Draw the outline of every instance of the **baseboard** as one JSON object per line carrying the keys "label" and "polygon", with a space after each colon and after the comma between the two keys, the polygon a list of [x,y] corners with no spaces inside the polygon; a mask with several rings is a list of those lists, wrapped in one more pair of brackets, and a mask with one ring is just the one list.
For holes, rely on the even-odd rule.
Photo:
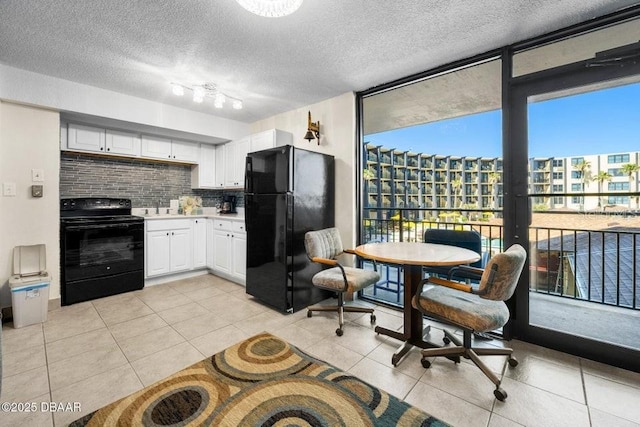
{"label": "baseboard", "polygon": [[169,282],[198,276],[208,274],[208,269],[200,269],[202,270],[190,271],[161,276],[157,277],[147,278],[145,280],[145,287],[149,286],[153,286]]}

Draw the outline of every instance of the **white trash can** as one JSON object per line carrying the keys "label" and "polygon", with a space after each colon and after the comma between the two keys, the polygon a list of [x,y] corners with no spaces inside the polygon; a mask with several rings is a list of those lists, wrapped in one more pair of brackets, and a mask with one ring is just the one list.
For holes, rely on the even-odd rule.
{"label": "white trash can", "polygon": [[9,280],[12,302],[13,320],[14,328],[19,328],[33,324],[45,322],[47,318],[49,294],[50,277],[46,270],[46,248],[44,244],[25,246],[18,246],[14,248],[13,259],[13,275]]}
{"label": "white trash can", "polygon": [[48,274],[44,275],[27,277],[12,276],[9,281],[11,291],[13,318],[13,322],[14,328],[20,328],[26,326],[44,322],[47,320],[50,278]]}

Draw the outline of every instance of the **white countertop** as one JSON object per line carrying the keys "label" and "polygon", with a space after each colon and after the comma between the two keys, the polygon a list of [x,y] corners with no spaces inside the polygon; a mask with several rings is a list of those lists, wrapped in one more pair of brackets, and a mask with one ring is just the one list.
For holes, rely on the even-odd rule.
{"label": "white countertop", "polygon": [[190,215],[168,214],[152,214],[140,215],[137,216],[142,216],[146,220],[176,219],[204,218],[214,218],[240,221],[244,221],[244,216],[239,214],[210,214]]}
{"label": "white countertop", "polygon": [[147,220],[174,219],[203,218],[216,218],[240,221],[244,221],[244,208],[237,208],[238,213],[234,214],[222,214],[218,213],[216,208],[208,207],[202,208],[203,213],[195,215],[184,215],[175,213],[175,210],[164,207],[159,208],[160,214],[155,214],[156,208],[132,208],[132,215],[140,216]]}

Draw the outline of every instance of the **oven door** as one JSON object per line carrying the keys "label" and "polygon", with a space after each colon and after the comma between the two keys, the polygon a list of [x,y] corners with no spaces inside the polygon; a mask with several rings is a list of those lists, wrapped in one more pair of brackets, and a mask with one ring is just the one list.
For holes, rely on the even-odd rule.
{"label": "oven door", "polygon": [[129,223],[83,224],[63,225],[63,244],[62,259],[64,271],[65,282],[72,282],[91,278],[95,278],[142,270],[144,266],[144,222]]}

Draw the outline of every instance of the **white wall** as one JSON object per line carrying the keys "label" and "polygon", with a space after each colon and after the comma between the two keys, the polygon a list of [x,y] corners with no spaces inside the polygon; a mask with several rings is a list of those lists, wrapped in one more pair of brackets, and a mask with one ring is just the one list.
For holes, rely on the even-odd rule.
{"label": "white wall", "polygon": [[[60,294],[59,275],[59,167],[60,163],[59,146],[59,114],[54,111],[0,101],[0,189],[3,182],[11,182],[16,184],[17,190],[15,197],[4,197],[0,190],[0,307],[11,306],[11,299],[8,283],[8,279],[12,273],[13,249],[17,245],[46,244],[47,269],[51,275],[50,298],[58,298]],[[32,169],[43,169],[44,175],[44,192],[44,198],[31,198]]]}
{"label": "white wall", "polygon": [[0,65],[0,99],[55,109],[61,111],[72,112],[118,120],[214,137],[229,140],[240,138],[249,134],[249,124],[167,105],[119,93],[27,71],[16,68]]}
{"label": "white wall", "polygon": [[[252,133],[275,128],[291,132],[294,137],[294,146],[335,156],[336,204],[336,212],[335,225],[340,229],[344,247],[352,247],[356,242],[356,179],[355,98],[355,94],[350,92],[333,98],[255,122],[251,126]],[[309,142],[303,138],[307,129],[307,115],[310,110],[312,115],[312,121],[320,121],[320,146],[316,140]]]}

